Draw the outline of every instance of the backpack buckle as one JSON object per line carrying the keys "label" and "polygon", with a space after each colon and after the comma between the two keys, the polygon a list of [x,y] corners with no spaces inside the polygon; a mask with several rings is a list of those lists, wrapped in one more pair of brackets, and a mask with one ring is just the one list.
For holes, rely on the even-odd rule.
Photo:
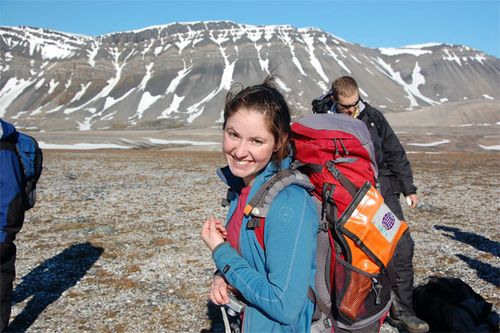
{"label": "backpack buckle", "polygon": [[329,223],[327,222],[322,222],[319,226],[319,230],[323,232],[328,232],[329,228]]}
{"label": "backpack buckle", "polygon": [[332,204],[333,204],[332,196],[335,188],[335,185],[331,183],[325,183],[323,184],[323,188],[322,190],[323,194],[322,196],[323,202],[328,202]]}
{"label": "backpack buckle", "polygon": [[247,223],[246,228],[249,229],[254,229],[260,227],[260,220],[259,218],[253,217]]}
{"label": "backpack buckle", "polygon": [[338,179],[340,175],[340,171],[336,168],[333,161],[328,161],[326,164],[327,169],[328,169],[333,176],[337,179]]}
{"label": "backpack buckle", "polygon": [[333,323],[331,319],[332,318],[326,318],[323,322],[323,323],[325,327],[325,328],[329,328],[333,327]]}

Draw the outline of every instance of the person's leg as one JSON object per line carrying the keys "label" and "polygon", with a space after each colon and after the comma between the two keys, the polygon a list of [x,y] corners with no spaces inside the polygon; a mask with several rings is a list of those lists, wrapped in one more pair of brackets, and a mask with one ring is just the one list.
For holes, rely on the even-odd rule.
{"label": "person's leg", "polygon": [[15,276],[15,271],[16,249],[14,242],[7,242],[5,243],[0,243],[0,332],[3,332],[7,327],[9,322],[11,310],[11,302],[13,287],[13,283]]}
{"label": "person's leg", "polygon": [[388,268],[390,276],[391,282],[392,305],[390,311],[390,323],[399,329],[403,329],[411,333],[423,333],[429,330],[428,324],[417,317],[412,307],[413,295],[413,289],[414,275],[412,261],[414,248],[414,244],[409,230],[407,230],[401,239],[399,243],[392,261]]}
{"label": "person's leg", "polygon": [[393,303],[400,311],[409,312],[413,312],[412,307],[413,285],[414,279],[413,272],[412,257],[413,259],[414,244],[409,229],[403,235],[393,257],[389,270],[388,269],[392,283],[393,299]]}
{"label": "person's leg", "polygon": [[[391,323],[399,328],[407,330],[411,333],[427,332],[429,328],[425,322],[416,317],[412,307],[414,276],[413,263],[412,263],[414,251],[414,244],[409,228],[402,237],[396,249],[392,260],[388,268],[391,284],[392,304],[390,314]],[[400,194],[394,191],[390,177],[381,177],[380,182],[382,195],[386,204],[391,210],[400,220],[404,220],[403,212],[399,200]]]}

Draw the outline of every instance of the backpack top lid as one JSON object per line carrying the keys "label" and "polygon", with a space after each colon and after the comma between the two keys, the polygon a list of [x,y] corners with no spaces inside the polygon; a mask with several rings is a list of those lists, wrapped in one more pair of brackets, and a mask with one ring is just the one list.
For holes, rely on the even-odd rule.
{"label": "backpack top lid", "polygon": [[[294,157],[302,162],[309,163],[317,163],[322,164],[327,161],[337,158],[336,154],[355,157],[357,156],[370,162],[376,179],[378,176],[378,169],[376,161],[374,148],[368,128],[361,120],[356,119],[344,114],[314,114],[307,115],[299,119],[291,125],[292,135],[292,140],[295,146]],[[334,140],[338,140],[339,147],[336,147]]]}
{"label": "backpack top lid", "polygon": [[[312,139],[327,139],[342,138],[346,139],[357,140],[359,145],[365,147],[370,158],[375,162],[375,156],[374,149],[369,130],[366,125],[360,120],[344,114],[313,114],[302,117],[292,124],[292,133],[306,136]],[[375,163],[374,165],[376,172],[378,171]]]}
{"label": "backpack top lid", "polygon": [[[291,141],[294,147],[294,156],[295,160],[307,165],[314,165],[322,167],[324,171],[309,174],[309,178],[315,186],[314,194],[318,199],[323,200],[323,187],[325,183],[338,184],[329,171],[325,171],[327,162],[334,163],[336,168],[358,188],[362,186],[368,181],[373,184],[377,183],[378,172],[373,145],[367,126],[362,121],[343,114],[313,114],[302,117],[291,125],[292,135]],[[343,186],[339,186],[334,198],[341,214],[353,198]]]}

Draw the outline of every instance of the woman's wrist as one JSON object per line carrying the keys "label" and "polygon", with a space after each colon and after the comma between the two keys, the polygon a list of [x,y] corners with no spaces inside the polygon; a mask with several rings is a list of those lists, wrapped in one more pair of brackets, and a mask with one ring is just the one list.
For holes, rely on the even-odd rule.
{"label": "woman's wrist", "polygon": [[224,241],[220,243],[213,248],[212,253],[212,254],[216,252],[218,248],[219,248],[227,243],[228,244],[230,244],[226,241]]}

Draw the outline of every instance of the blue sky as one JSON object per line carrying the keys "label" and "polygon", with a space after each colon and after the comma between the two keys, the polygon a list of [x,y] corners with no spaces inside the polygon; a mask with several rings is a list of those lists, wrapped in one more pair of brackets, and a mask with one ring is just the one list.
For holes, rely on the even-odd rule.
{"label": "blue sky", "polygon": [[311,26],[319,28],[348,41],[370,47],[392,47],[433,42],[440,42],[466,45],[500,58],[500,0],[347,0],[313,1],[286,0],[222,1],[204,0],[198,1],[140,0],[62,0],[58,1],[40,0],[0,0],[0,25],[12,26],[23,25],[53,29],[59,31],[89,35],[98,35],[113,32],[137,29],[149,26],[178,22],[187,22],[207,20],[230,20],[238,23],[253,24],[289,24],[298,28]]}

